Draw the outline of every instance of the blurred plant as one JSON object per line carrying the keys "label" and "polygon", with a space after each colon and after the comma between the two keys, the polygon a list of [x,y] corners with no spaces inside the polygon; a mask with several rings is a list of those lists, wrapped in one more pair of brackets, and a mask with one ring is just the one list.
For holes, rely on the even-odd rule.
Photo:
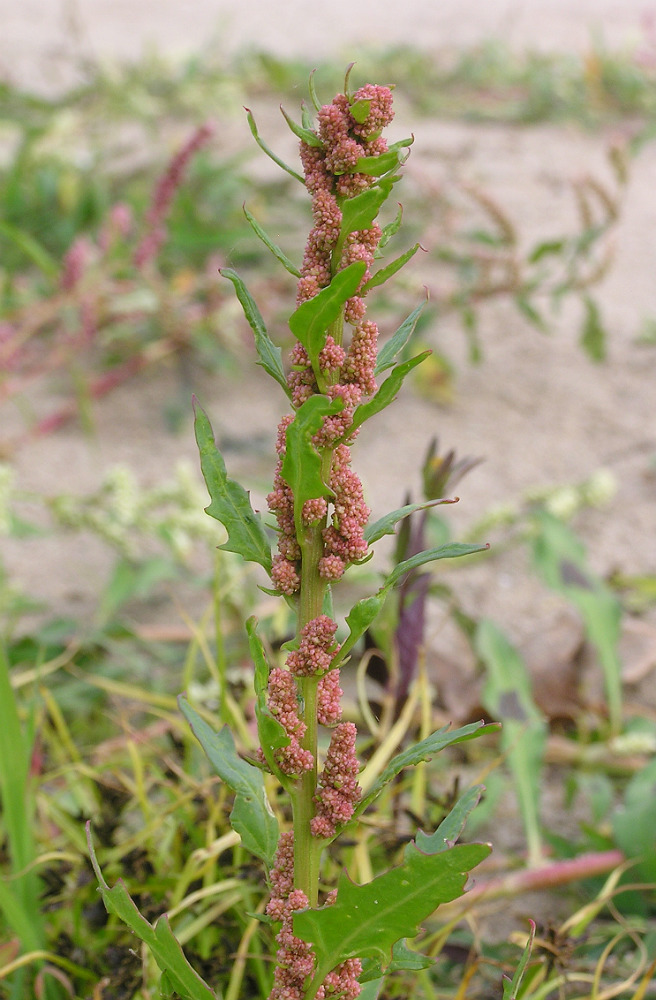
{"label": "blurred plant", "polygon": [[613,145],[608,152],[608,160],[613,172],[614,185],[603,183],[589,174],[571,183],[578,212],[578,232],[549,236],[527,249],[523,235],[504,206],[479,186],[451,177],[436,183],[424,176],[419,178],[419,196],[423,204],[434,207],[433,219],[422,235],[425,245],[437,247],[431,255],[437,263],[427,284],[437,302],[436,311],[440,317],[453,311],[459,315],[468,341],[470,360],[475,363],[482,359],[484,349],[479,332],[481,306],[488,300],[508,298],[532,325],[542,332],[549,330],[551,318],[566,297],[580,298],[583,313],[579,337],[579,344],[593,361],[605,359],[607,337],[598,303],[592,298],[591,289],[603,279],[613,262],[611,238],[620,218],[622,196],[627,183],[631,151],[629,146]]}
{"label": "blurred plant", "polygon": [[[7,242],[42,273],[36,282],[22,275],[12,281],[8,271],[4,285],[4,306],[0,314],[0,400],[15,400],[26,411],[27,392],[40,375],[70,371],[73,390],[78,399],[45,418],[31,418],[31,433],[47,433],[78,412],[88,418],[89,401],[106,393],[147,366],[169,357],[177,358],[183,380],[189,353],[215,361],[240,340],[224,296],[217,288],[215,276],[220,260],[216,255],[231,239],[231,223],[212,232],[211,243],[199,208],[192,208],[181,187],[192,159],[210,142],[214,129],[208,124],[199,127],[175,155],[156,185],[140,225],[130,203],[116,201],[99,220],[97,235],[76,234],[60,264],[32,235],[7,222],[2,232]],[[223,205],[222,191],[231,189],[233,166],[214,167],[208,179],[212,201]],[[6,452],[10,442],[1,443]]]}

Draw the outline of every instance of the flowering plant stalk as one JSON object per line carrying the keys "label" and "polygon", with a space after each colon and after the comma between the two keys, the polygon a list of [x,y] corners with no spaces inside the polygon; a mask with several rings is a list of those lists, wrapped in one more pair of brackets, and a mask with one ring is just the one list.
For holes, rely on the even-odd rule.
{"label": "flowering plant stalk", "polygon": [[[416,253],[418,244],[378,270],[374,264],[400,225],[400,214],[383,229],[377,221],[381,207],[392,192],[412,139],[388,144],[382,133],[393,119],[391,89],[370,84],[351,93],[346,76],[344,92],[322,107],[311,84],[317,125],[304,107],[301,126],[284,117],[299,139],[304,177],[285,166],[310,191],[314,221],[299,270],[246,212],[250,222],[281,263],[298,279],[296,307],[288,322],[295,339],[288,372],[242,279],[230,269],[222,273],[232,282],[254,333],[259,362],[285,393],[292,411],[278,425],[276,474],[267,501],[277,533],[276,552],[271,551],[270,531],[243,488],[229,477],[205,412],[195,403],[195,431],[211,503],[206,511],[224,525],[228,538],[222,547],[260,565],[270,577],[273,592],[288,602],[296,617],[295,637],[284,646],[285,663],[270,664],[254,617],[246,623],[253,664],[259,746],[255,762],[240,757],[228,726],[216,733],[183,697],[179,705],[218,774],[235,794],[231,822],[243,846],[265,863],[270,894],[265,917],[276,926],[277,955],[270,1000],[307,1000],[377,995],[386,970],[426,967],[405,943],[438,905],[462,895],[469,872],[489,853],[489,845],[455,843],[481,789],[468,790],[433,835],[421,833],[406,847],[402,864],[359,886],[342,874],[337,886],[319,895],[323,851],[370,806],[390,780],[449,745],[470,739],[490,728],[477,723],[452,732],[443,729],[392,757],[394,746],[361,769],[356,753],[356,725],[342,719],[340,674],[391,591],[407,573],[431,561],[480,551],[481,545],[450,544],[416,553],[396,564],[376,593],[355,603],[341,628],[333,610],[332,591],[349,567],[369,559],[372,545],[412,512],[444,501],[437,499],[406,505],[371,524],[360,480],[352,465],[351,450],[362,424],[392,402],[406,376],[426,355],[398,360],[410,338],[421,307],[415,309],[383,347],[378,346],[378,327],[367,314],[368,292],[388,279]],[[176,950],[174,968],[162,956],[174,954],[169,926],[138,924],[120,884],[109,890],[96,866],[104,899],[153,947],[167,984],[188,997],[213,996]],[[269,772],[289,795],[292,827],[281,833],[267,794]],[[263,143],[249,111],[249,124],[258,143],[280,163]]]}

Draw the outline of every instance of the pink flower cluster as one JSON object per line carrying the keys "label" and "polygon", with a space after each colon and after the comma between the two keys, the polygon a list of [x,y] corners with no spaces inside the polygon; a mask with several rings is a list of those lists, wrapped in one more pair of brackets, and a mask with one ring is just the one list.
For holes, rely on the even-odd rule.
{"label": "pink flower cluster", "polygon": [[371,511],[364,501],[362,484],[356,473],[350,467],[351,455],[349,447],[341,443],[334,451],[330,485],[334,495],[332,503],[333,507],[331,522],[323,531],[324,547],[324,554],[319,563],[319,574],[330,582],[339,579],[349,563],[363,558],[367,552],[367,545],[363,532]]}
{"label": "pink flower cluster", "polygon": [[270,873],[272,895],[266,909],[267,915],[283,924],[275,939],[279,945],[273,987],[268,1000],[302,1000],[304,993],[304,984],[307,977],[314,973],[315,959],[310,946],[293,934],[293,913],[309,906],[307,896],[293,887],[294,853],[294,837],[292,830],[281,835],[276,854],[274,867]]}
{"label": "pink flower cluster", "polygon": [[333,731],[323,770],[319,778],[320,789],[315,796],[316,813],[311,822],[311,829],[314,836],[328,839],[334,837],[338,827],[348,822],[361,795],[361,790],[357,782],[357,776],[359,765],[355,752],[356,726],[352,723],[347,722],[338,724]]}
{"label": "pink flower cluster", "polygon": [[305,624],[301,632],[301,639],[298,650],[291,651],[287,659],[287,665],[293,675],[298,676],[309,676],[326,673],[335,654],[340,648],[334,642],[337,625],[328,615],[323,614]]}
{"label": "pink flower cluster", "polygon": [[[307,502],[303,511],[304,524],[326,521],[323,533],[324,551],[318,568],[323,579],[332,582],[339,580],[349,564],[364,557],[368,549],[362,533],[369,515],[358,476],[350,469],[349,447],[357,433],[352,431],[353,416],[363,397],[376,392],[377,325],[367,318],[362,288],[370,277],[375,251],[382,235],[376,222],[369,229],[348,233],[336,260],[342,221],[340,202],[375,183],[375,176],[353,172],[360,158],[380,155],[388,149],[384,139],[380,138],[380,130],[392,120],[392,97],[389,88],[368,85],[355,92],[351,101],[342,93],[318,113],[318,136],[322,142],[321,148],[301,141],[301,155],[307,187],[313,196],[314,225],[309,236],[298,286],[297,301],[299,305],[315,296],[337,270],[359,260],[367,265],[358,291],[345,305],[345,320],[354,328],[347,350],[329,335],[319,357],[319,374],[326,384],[325,394],[344,403],[341,412],[327,417],[313,440],[317,448],[334,450],[330,484],[335,496],[331,513],[324,497]],[[278,552],[273,561],[272,579],[278,591],[290,597],[300,589],[300,548],[295,530],[293,494],[281,475],[286,431],[293,417],[288,415],[279,424],[277,448],[279,458],[272,491],[267,498],[269,510],[275,515],[279,529]],[[320,389],[306,350],[299,342],[293,347],[288,381],[295,410]],[[367,113],[359,123],[350,110],[354,105]]]}
{"label": "pink flower cluster", "polygon": [[135,252],[134,259],[135,266],[140,269],[156,257],[166,237],[166,221],[173,199],[191,159],[210,140],[214,130],[210,124],[206,123],[198,128],[185,144],[174,156],[156,187],[152,201],[146,216],[147,229]]}
{"label": "pink flower cluster", "polygon": [[[294,836],[292,830],[281,835],[276,853],[275,864],[270,873],[271,898],[266,908],[267,915],[282,925],[275,939],[279,945],[273,987],[269,995],[269,1000],[304,1000],[306,979],[314,974],[315,958],[310,945],[293,934],[293,914],[310,905],[304,892],[294,889]],[[349,959],[342,963],[328,974],[316,994],[318,1000],[328,1000],[332,997],[338,997],[342,1000],[356,1000],[362,989],[357,981],[362,971],[360,959]],[[331,893],[327,901],[328,906],[336,901],[336,893]]]}
{"label": "pink flower cluster", "polygon": [[[307,726],[298,716],[298,697],[295,679],[289,671],[280,667],[276,667],[270,671],[268,686],[268,706],[271,712],[282,725],[290,741],[289,745],[275,751],[275,758],[282,772],[290,776],[297,776],[314,766],[314,759],[312,753],[302,747],[300,742],[305,734]],[[264,762],[262,752],[259,758]]]}

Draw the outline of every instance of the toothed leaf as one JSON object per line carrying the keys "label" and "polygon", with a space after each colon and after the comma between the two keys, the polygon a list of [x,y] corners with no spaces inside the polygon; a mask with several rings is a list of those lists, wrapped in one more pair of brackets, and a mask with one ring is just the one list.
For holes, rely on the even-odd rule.
{"label": "toothed leaf", "polygon": [[195,403],[195,433],[201,460],[201,468],[212,502],[205,509],[208,514],[221,522],[228,532],[228,540],[220,548],[240,554],[245,560],[259,563],[269,574],[271,569],[271,549],[260,515],[253,512],[247,491],[237,482],[228,478],[224,461],[216,445],[210,421],[200,405]]}
{"label": "toothed leaf", "polygon": [[315,975],[307,996],[312,996],[329,971],[348,958],[375,956],[385,968],[392,960],[394,943],[403,938],[414,938],[418,932],[420,923],[433,913],[439,905],[452,901],[462,895],[469,872],[490,853],[490,845],[478,844],[459,845],[436,854],[426,854],[418,850],[413,842],[406,847],[402,864],[378,876],[365,885],[354,884],[344,873],[340,876],[336,903],[319,909],[309,909],[293,914],[293,929],[295,934],[312,945],[317,961]]}

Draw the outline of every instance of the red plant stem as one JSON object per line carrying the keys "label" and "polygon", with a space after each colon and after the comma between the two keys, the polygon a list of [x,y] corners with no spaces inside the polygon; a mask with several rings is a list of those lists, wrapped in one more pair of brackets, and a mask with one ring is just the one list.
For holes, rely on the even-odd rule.
{"label": "red plant stem", "polygon": [[529,869],[525,869],[489,879],[485,882],[478,883],[454,904],[463,903],[467,905],[477,901],[517,895],[530,891],[549,889],[606,873],[624,863],[626,859],[620,850],[614,849],[608,851],[587,853],[575,858],[555,862]]}

